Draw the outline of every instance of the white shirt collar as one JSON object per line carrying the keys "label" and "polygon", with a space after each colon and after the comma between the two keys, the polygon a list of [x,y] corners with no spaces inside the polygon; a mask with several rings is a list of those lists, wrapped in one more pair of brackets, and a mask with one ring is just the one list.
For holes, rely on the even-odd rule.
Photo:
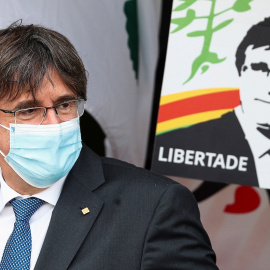
{"label": "white shirt collar", "polygon": [[15,198],[21,198],[23,199],[31,197],[35,197],[41,199],[46,202],[54,206],[55,206],[60,196],[61,190],[62,192],[63,185],[67,176],[64,177],[59,180],[51,186],[44,190],[39,193],[30,196],[28,195],[22,195],[17,192],[7,185],[3,178],[1,168],[0,169],[0,212],[1,212],[7,203],[11,200]]}

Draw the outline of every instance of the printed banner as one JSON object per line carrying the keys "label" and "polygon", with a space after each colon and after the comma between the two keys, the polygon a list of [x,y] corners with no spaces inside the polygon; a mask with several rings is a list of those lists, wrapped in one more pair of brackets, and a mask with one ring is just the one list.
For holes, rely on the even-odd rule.
{"label": "printed banner", "polygon": [[269,89],[270,55],[270,12],[266,7],[268,3],[264,0],[236,0],[230,1],[214,0],[210,1],[194,0],[173,1],[167,50],[157,124],[152,170],[161,174],[206,180],[216,182],[229,183],[270,188],[270,93]]}

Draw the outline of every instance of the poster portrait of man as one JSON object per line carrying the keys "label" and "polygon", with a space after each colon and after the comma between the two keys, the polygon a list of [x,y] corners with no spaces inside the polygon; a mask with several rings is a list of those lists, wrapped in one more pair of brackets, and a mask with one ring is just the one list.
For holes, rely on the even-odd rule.
{"label": "poster portrait of man", "polygon": [[[198,91],[185,91],[178,95],[178,99],[172,100],[175,95],[170,95],[172,101],[166,104],[168,112],[166,114],[161,106],[166,97],[161,97],[159,117],[169,121],[158,124],[155,140],[152,168],[155,172],[171,175],[218,182],[255,186],[270,188],[270,79],[270,17],[265,17],[251,25],[242,38],[235,49],[235,64],[231,67],[238,75],[237,87],[221,88],[217,90],[211,88]],[[178,115],[189,120],[181,125],[172,123],[181,118],[169,119],[169,115],[174,113],[178,103],[178,110],[183,112]],[[196,112],[197,120],[192,122],[191,117],[188,111]],[[217,117],[208,117],[212,113],[221,112]],[[209,109],[201,109],[206,103]],[[158,130],[166,122],[166,128]],[[205,93],[200,96],[194,93]],[[224,76],[221,72],[218,76]],[[183,111],[187,111],[186,115]]]}

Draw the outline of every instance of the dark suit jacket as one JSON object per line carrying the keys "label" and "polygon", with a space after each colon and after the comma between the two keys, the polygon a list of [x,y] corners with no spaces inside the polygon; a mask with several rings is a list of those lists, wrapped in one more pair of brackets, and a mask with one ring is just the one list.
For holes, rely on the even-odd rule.
{"label": "dark suit jacket", "polygon": [[[208,269],[217,269],[214,262],[215,258],[209,239],[200,222],[197,204],[191,192],[183,186],[164,177],[153,174],[129,164],[112,159],[98,157],[84,145],[79,158],[67,178],[59,199],[55,207],[44,243],[35,268],[37,270],[61,270],[65,269],[90,270],[129,270],[150,269],[154,270],[177,269]],[[84,215],[80,209],[89,208],[90,212]]]}
{"label": "dark suit jacket", "polygon": [[[152,169],[156,172],[167,175],[172,175],[219,182],[232,183],[246,185],[258,186],[258,182],[254,160],[251,150],[238,120],[234,112],[230,112],[217,119],[194,125],[188,128],[179,129],[157,136],[156,138]],[[232,169],[227,169],[220,166],[215,167],[207,165],[207,160],[204,167],[199,164],[190,164],[158,161],[158,158],[160,147],[164,147],[164,156],[168,155],[168,148],[178,149],[182,149],[186,152],[188,150],[206,152],[218,154],[222,154],[225,162],[228,155],[236,157],[239,161],[241,157],[247,158],[247,166],[243,166],[248,170],[244,171],[239,171],[238,168]]]}

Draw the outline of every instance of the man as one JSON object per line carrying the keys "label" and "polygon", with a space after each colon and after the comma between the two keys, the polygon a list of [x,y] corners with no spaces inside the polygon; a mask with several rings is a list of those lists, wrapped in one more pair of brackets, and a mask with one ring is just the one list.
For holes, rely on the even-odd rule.
{"label": "man", "polygon": [[[227,113],[220,118],[195,125],[188,128],[180,129],[157,136],[153,167],[156,172],[194,178],[219,182],[232,183],[270,188],[269,173],[270,175],[270,158],[269,154],[270,146],[270,100],[269,81],[270,61],[269,57],[270,53],[270,18],[266,18],[265,20],[251,27],[237,49],[236,56],[236,65],[240,78],[240,95],[241,105],[235,108],[234,111]],[[169,152],[171,152],[171,158],[169,158]]]}
{"label": "man", "polygon": [[[128,269],[216,269],[215,258],[209,239],[200,222],[197,205],[191,193],[184,187],[166,178],[114,159],[100,158],[84,145],[81,145],[79,123],[79,118],[83,113],[86,96],[86,77],[84,67],[76,51],[67,39],[57,32],[35,25],[20,25],[15,23],[8,28],[0,31],[0,114],[1,135],[0,147],[1,153],[0,164],[2,172],[0,179],[0,251],[2,255],[0,269],[93,269],[97,270]],[[29,221],[22,220],[21,216],[30,208],[29,203],[35,201],[35,207],[27,217]],[[18,232],[22,226],[27,226],[28,234],[21,236]]]}

